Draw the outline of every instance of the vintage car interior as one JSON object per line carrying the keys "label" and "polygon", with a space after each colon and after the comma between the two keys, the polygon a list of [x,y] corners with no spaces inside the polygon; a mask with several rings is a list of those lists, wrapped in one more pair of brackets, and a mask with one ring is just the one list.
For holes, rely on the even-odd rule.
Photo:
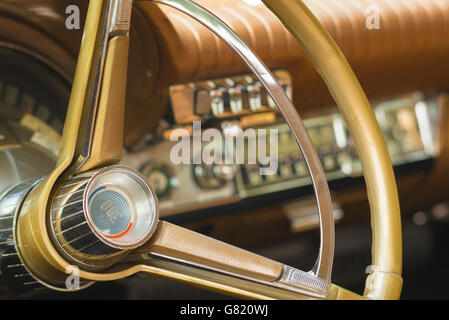
{"label": "vintage car interior", "polygon": [[[449,54],[449,0],[66,0],[1,0],[0,13],[0,298],[17,299],[439,299],[448,298],[449,236]],[[220,161],[219,152],[231,153],[231,161]]]}

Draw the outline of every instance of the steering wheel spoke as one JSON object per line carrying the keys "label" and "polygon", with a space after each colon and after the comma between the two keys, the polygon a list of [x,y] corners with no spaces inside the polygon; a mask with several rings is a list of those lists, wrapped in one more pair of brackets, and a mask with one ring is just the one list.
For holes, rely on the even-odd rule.
{"label": "steering wheel spoke", "polygon": [[134,252],[133,255],[142,256],[144,261],[151,261],[154,256],[164,259],[233,277],[287,290],[322,298],[326,297],[329,286],[328,282],[317,277],[312,272],[305,272],[239,248],[164,221],[160,221],[156,230],[151,239],[145,244]]}
{"label": "steering wheel spoke", "polygon": [[122,158],[123,142],[125,97],[129,44],[129,35],[132,0],[115,0],[111,1],[99,1],[91,4],[89,11],[97,15],[88,18],[85,33],[90,33],[81,47],[74,83],[70,100],[67,120],[63,135],[63,142],[59,162],[70,161],[71,163],[67,173],[71,174],[83,172],[95,168],[120,162]]}

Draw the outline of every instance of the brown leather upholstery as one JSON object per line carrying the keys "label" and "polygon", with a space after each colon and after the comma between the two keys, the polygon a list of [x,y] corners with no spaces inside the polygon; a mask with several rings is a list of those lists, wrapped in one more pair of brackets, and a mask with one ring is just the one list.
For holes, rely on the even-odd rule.
{"label": "brown leather upholstery", "polygon": [[[449,0],[306,0],[306,2],[334,37],[353,67],[369,97],[380,98],[420,89],[431,90],[449,87]],[[198,0],[197,2],[208,8],[230,25],[259,55],[272,68],[287,68],[292,73],[295,86],[294,91],[295,104],[302,110],[327,105],[332,101],[317,73],[294,39],[275,17],[262,5],[249,5],[255,1],[233,0]],[[161,57],[166,71],[161,81],[171,83],[180,83],[238,73],[247,72],[247,69],[224,43],[195,21],[169,8],[148,3],[139,3],[140,9],[151,19],[161,46]],[[380,29],[367,29],[365,25],[368,14],[367,10],[370,5],[378,5],[380,14]]]}

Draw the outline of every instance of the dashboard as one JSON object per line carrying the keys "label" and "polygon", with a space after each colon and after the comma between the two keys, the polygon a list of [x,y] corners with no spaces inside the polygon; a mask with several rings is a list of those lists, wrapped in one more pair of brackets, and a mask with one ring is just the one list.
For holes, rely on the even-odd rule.
{"label": "dashboard", "polygon": [[[156,189],[160,203],[161,216],[167,216],[209,208],[293,189],[300,189],[298,194],[304,196],[310,194],[311,183],[306,164],[289,128],[284,122],[257,81],[247,75],[231,78],[211,80],[170,87],[171,109],[175,121],[161,130],[159,139],[138,151],[126,153],[123,163],[140,170]],[[398,167],[412,167],[436,159],[438,150],[436,143],[438,111],[438,95],[415,93],[386,100],[373,104],[378,121],[386,140],[393,164]],[[318,115],[305,118],[304,122],[310,136],[317,149],[328,179],[334,185],[343,184],[362,176],[361,166],[349,132],[338,110],[330,106],[320,111]],[[277,153],[279,157],[276,170],[270,174],[260,175],[264,160],[243,161],[235,166],[235,161],[207,164],[200,160],[193,164],[194,152],[202,154],[213,145],[218,145],[221,150],[229,148],[233,157],[248,160],[247,149],[253,144],[257,144],[257,138],[271,130],[276,132]],[[172,134],[181,127],[191,138],[213,128],[221,132],[220,141],[200,141],[197,148],[192,141],[189,145],[189,161],[173,164],[172,151],[179,143],[178,138],[172,140]],[[285,77],[280,81],[286,92],[293,93],[287,72],[277,72]],[[238,143],[246,138],[242,147]],[[243,86],[242,79],[247,82]],[[219,86],[227,83],[227,87]],[[195,129],[195,122],[199,124]]]}

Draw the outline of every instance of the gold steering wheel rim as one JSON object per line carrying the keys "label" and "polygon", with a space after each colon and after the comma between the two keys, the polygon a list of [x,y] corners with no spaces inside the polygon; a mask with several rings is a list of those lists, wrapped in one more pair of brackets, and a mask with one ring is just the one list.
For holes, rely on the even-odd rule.
{"label": "gold steering wheel rim", "polygon": [[373,238],[372,251],[372,271],[367,280],[364,296],[373,299],[399,299],[402,287],[402,239],[400,209],[395,177],[393,171],[391,161],[383,137],[369,102],[354,73],[336,43],[318,20],[302,1],[298,0],[262,0],[278,17],[290,32],[294,35],[310,58],[326,84],[347,124],[359,155],[362,165],[363,174],[365,178],[371,211],[371,221]]}
{"label": "gold steering wheel rim", "polygon": [[[347,61],[329,34],[301,0],[263,0],[299,41],[326,83],[348,125],[360,157],[367,187],[371,211],[373,238],[371,273],[368,277],[364,297],[370,299],[398,299],[402,288],[402,245],[400,211],[395,179],[390,159],[377,121],[367,99]],[[49,200],[54,191],[54,186],[73,164],[78,162],[77,151],[80,147],[79,135],[84,134],[82,125],[85,114],[83,110],[88,92],[92,92],[91,74],[86,70],[92,70],[96,62],[92,57],[100,39],[93,37],[86,37],[80,53],[63,135],[63,141],[56,169],[32,191],[23,204],[17,223],[16,238],[20,255],[29,272],[48,285],[52,281],[65,282],[65,271],[70,265],[56,250],[49,236],[47,214],[50,205]],[[252,298],[307,298],[307,295],[287,293],[279,289],[267,289],[261,284],[250,285],[244,280],[191,270],[187,267],[159,261],[143,264],[135,264],[131,260],[117,268],[101,273],[80,270],[81,278],[96,281],[104,281],[122,278],[138,272],[147,272],[217,290]],[[119,106],[124,104],[124,94],[114,88],[125,87],[124,80],[115,82],[110,79],[117,79],[115,72],[124,72],[115,62],[117,57],[126,58],[129,38],[120,34],[110,42],[109,49],[112,53],[105,63],[104,76],[112,83],[107,93],[112,92],[105,99],[109,109],[117,107],[116,117],[109,118],[106,114],[99,112],[97,116],[111,122],[124,120]],[[106,1],[91,1],[84,34],[97,33],[101,28],[101,22],[105,14]],[[100,150],[95,164],[86,163],[89,168],[112,163],[121,157],[121,142],[116,144],[108,145],[108,150]],[[326,298],[331,299],[362,298],[333,284],[329,286]],[[100,138],[95,142],[102,146],[105,142]]]}

